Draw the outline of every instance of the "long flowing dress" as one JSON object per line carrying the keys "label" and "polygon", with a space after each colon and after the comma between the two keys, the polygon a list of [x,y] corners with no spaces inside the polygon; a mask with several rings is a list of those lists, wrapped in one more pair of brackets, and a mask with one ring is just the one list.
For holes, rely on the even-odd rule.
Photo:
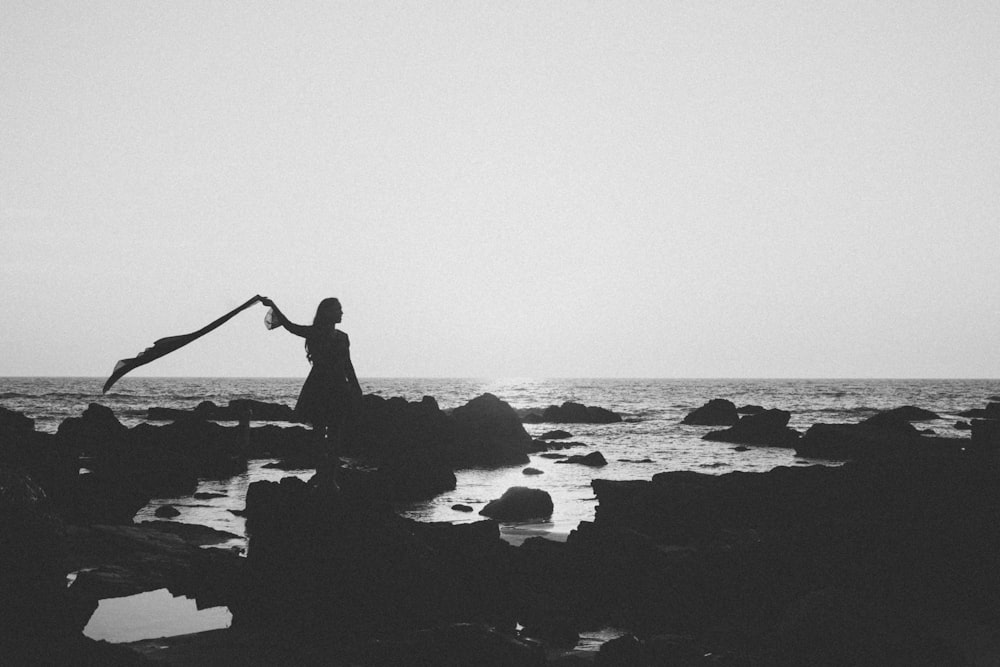
{"label": "long flowing dress", "polygon": [[349,342],[347,334],[338,330],[327,330],[316,334],[307,338],[312,367],[302,387],[294,411],[298,420],[317,426],[338,427],[344,423],[352,407],[351,385],[348,378]]}

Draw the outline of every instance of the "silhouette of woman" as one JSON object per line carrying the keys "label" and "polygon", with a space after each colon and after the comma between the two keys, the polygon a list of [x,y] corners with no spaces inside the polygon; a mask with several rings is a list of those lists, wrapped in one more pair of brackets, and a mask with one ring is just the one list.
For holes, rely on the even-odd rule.
{"label": "silhouette of woman", "polygon": [[312,325],[301,325],[291,322],[270,299],[265,297],[260,301],[273,310],[268,315],[268,327],[282,326],[288,331],[305,339],[306,355],[312,367],[302,387],[294,412],[301,421],[311,424],[320,440],[325,440],[331,462],[335,464],[341,450],[345,423],[362,393],[350,356],[348,335],[335,327],[342,321],[343,309],[337,298],[324,298],[318,306]]}

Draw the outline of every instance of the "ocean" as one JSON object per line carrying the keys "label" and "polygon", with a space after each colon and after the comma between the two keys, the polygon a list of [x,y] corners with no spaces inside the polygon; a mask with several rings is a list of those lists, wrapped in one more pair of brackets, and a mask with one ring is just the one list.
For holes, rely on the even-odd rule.
{"label": "ocean", "polygon": [[[609,464],[600,468],[563,464],[533,454],[530,465],[544,474],[526,477],[522,467],[457,471],[458,488],[430,500],[396,507],[401,514],[422,521],[468,522],[481,519],[480,515],[451,509],[460,502],[477,510],[512,486],[538,487],[551,493],[555,509],[548,522],[501,524],[501,535],[514,545],[533,535],[562,541],[581,521],[593,520],[596,503],[590,484],[592,479],[649,479],[658,472],[688,470],[717,475],[737,471],[763,472],[779,466],[838,465],[832,462],[804,459],[785,448],[755,447],[738,452],[732,444],[704,441],[700,437],[713,428],[680,424],[684,416],[712,398],[727,398],[739,406],[748,404],[791,411],[790,426],[803,432],[814,423],[855,423],[879,411],[909,404],[934,411],[942,418],[919,425],[941,436],[968,438],[968,432],[955,429],[961,411],[982,407],[1000,395],[1000,380],[748,379],[531,379],[362,378],[364,392],[412,400],[432,395],[443,410],[453,409],[484,393],[491,393],[518,409],[539,409],[569,401],[607,408],[621,415],[624,422],[604,425],[524,425],[533,437],[557,427],[570,432],[579,446],[561,453],[601,452]],[[0,377],[0,405],[34,417],[37,430],[54,432],[65,418],[79,416],[91,402],[106,405],[128,427],[143,422],[149,406],[191,409],[206,399],[222,405],[243,398],[294,405],[303,378],[123,378],[107,396],[100,393],[104,378]],[[158,592],[104,601],[86,629],[87,637],[122,642],[228,626],[227,609],[197,610],[193,601]],[[176,521],[201,524],[242,536],[221,546],[246,549],[244,519],[228,510],[243,510],[246,491],[252,482],[294,475],[307,479],[314,471],[269,469],[265,460],[251,462],[246,473],[231,478],[200,480],[198,491],[222,495],[204,501],[190,497],[154,499],[136,515],[135,521],[153,520],[156,507],[169,503],[181,512]]]}

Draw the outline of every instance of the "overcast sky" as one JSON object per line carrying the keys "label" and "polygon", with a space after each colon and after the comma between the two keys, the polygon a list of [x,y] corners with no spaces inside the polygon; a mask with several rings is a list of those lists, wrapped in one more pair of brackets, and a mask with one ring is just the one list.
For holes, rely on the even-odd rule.
{"label": "overcast sky", "polygon": [[[360,376],[585,377],[1000,377],[1000,2],[979,2],[670,2],[61,2],[4,0],[0,5],[0,339],[0,375],[109,375],[117,359],[133,356],[160,337],[193,331],[259,292],[273,298],[294,321],[309,323],[322,297],[340,296]],[[134,373],[138,375],[297,376],[309,370],[299,338],[263,328],[264,307],[257,306],[201,340]]]}

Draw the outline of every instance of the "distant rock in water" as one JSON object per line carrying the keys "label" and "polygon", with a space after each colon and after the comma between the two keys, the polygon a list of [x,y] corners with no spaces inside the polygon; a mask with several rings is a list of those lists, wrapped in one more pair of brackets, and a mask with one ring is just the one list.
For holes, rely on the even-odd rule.
{"label": "distant rock in water", "polygon": [[959,421],[954,424],[954,428],[957,430],[971,430],[972,427],[970,423],[966,421]]}
{"label": "distant rock in water", "polygon": [[522,470],[522,474],[527,475],[538,475],[545,474],[541,470],[532,467],[528,467]]}
{"label": "distant rock in water", "polygon": [[917,421],[925,421],[941,419],[939,415],[929,410],[913,406],[902,406],[891,410],[881,412],[868,419],[867,421],[882,418],[898,418],[908,422]]}
{"label": "distant rock in water", "polygon": [[737,423],[740,418],[737,412],[735,404],[728,400],[716,398],[709,401],[704,405],[691,412],[682,420],[682,424],[693,425],[722,426],[731,426]]}
{"label": "distant rock in water", "polygon": [[455,504],[451,506],[452,510],[463,512],[471,512],[474,510],[471,506],[463,504]]}
{"label": "distant rock in water", "polygon": [[521,521],[536,518],[545,518],[551,516],[554,507],[550,496],[547,491],[518,486],[509,488],[499,499],[491,500],[478,514],[502,521]]}
{"label": "distant rock in water", "polygon": [[263,402],[249,399],[235,399],[230,401],[226,407],[219,406],[211,401],[204,401],[200,403],[192,410],[158,407],[150,407],[147,412],[147,419],[155,421],[171,421],[190,418],[221,421],[238,421],[247,417],[254,420],[263,421],[276,421],[293,422],[297,421],[293,409],[284,404]]}
{"label": "distant rock in water", "polygon": [[584,455],[573,455],[561,460],[556,461],[557,463],[578,464],[594,467],[599,467],[607,465],[607,462],[604,456],[599,452],[594,452]]}
{"label": "distant rock in water", "polygon": [[539,436],[539,439],[544,440],[553,440],[564,439],[572,437],[572,434],[566,431],[557,429],[557,430],[548,431]]}
{"label": "distant rock in water", "polygon": [[881,413],[856,424],[813,424],[795,446],[797,455],[809,458],[819,458],[839,460],[882,459],[919,456],[941,456],[958,454],[969,441],[964,439],[925,437],[908,421],[893,413]]}
{"label": "distant rock in water", "polygon": [[791,414],[785,410],[771,409],[755,414],[750,414],[743,417],[729,429],[711,432],[703,436],[704,440],[763,446],[794,447],[801,435],[798,431],[787,427]]}
{"label": "distant rock in water", "polygon": [[162,505],[155,510],[154,515],[161,518],[171,518],[176,517],[180,515],[180,511],[171,505]]}
{"label": "distant rock in water", "polygon": [[551,405],[547,407],[540,416],[535,413],[530,413],[523,418],[524,423],[589,423],[598,424],[617,423],[622,421],[622,417],[611,411],[600,407],[588,406],[575,402],[565,402],[560,406]]}
{"label": "distant rock in water", "polygon": [[758,414],[766,409],[759,405],[745,405],[737,409],[737,413],[742,415],[745,414]]}
{"label": "distant rock in water", "polygon": [[990,402],[985,409],[973,409],[959,413],[960,416],[969,418],[984,419],[1000,420],[1000,402]]}

